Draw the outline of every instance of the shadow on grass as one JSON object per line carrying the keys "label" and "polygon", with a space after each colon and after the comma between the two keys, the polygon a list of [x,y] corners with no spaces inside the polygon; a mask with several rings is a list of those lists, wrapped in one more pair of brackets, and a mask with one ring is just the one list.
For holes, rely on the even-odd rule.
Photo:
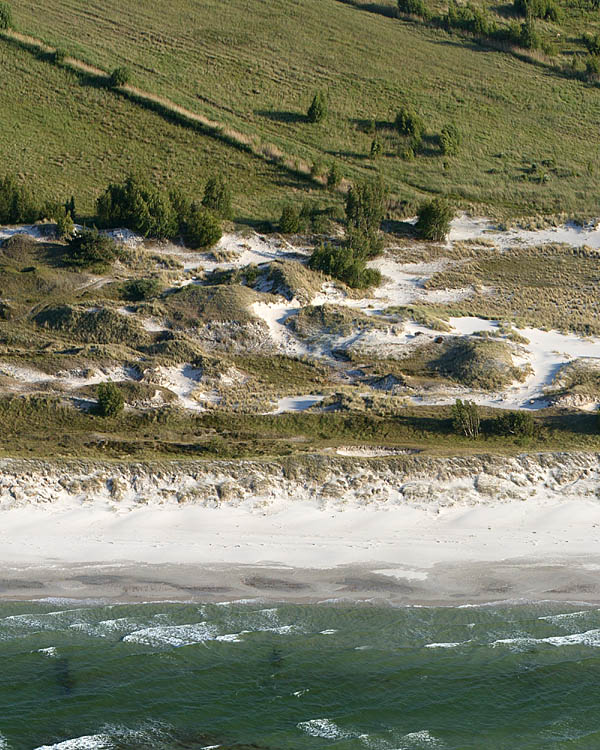
{"label": "shadow on grass", "polygon": [[258,110],[254,114],[268,119],[274,122],[294,124],[301,123],[307,123],[308,119],[306,115],[302,113],[286,111]]}
{"label": "shadow on grass", "polygon": [[359,10],[377,14],[389,18],[397,19],[398,15],[397,6],[384,3],[370,2],[360,2],[357,0],[337,0],[342,3],[351,6]]}

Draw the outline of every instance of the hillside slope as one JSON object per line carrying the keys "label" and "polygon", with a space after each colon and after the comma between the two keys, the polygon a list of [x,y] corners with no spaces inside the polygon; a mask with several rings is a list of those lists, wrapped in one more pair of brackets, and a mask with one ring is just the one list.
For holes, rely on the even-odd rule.
{"label": "hillside slope", "polygon": [[[234,0],[226,4],[208,0],[200,5],[187,0],[169,3],[164,0],[143,6],[130,0],[76,3],[72,0],[49,0],[42,15],[32,0],[16,0],[12,3],[16,26],[107,70],[125,64],[132,69],[134,83],[243,132],[271,141],[292,158],[300,158],[324,170],[335,161],[349,179],[379,169],[400,199],[411,202],[428,192],[449,192],[465,203],[480,203],[511,215],[565,211],[596,213],[598,200],[587,189],[595,174],[596,151],[593,146],[600,109],[595,87],[559,74],[550,65],[535,65],[508,52],[492,51],[469,39],[332,0],[307,0],[301,4],[278,0],[267,5],[251,0]],[[390,128],[401,102],[408,101],[423,117],[426,127],[425,151],[412,161],[399,158],[406,144]],[[437,136],[447,122],[457,123],[464,139],[459,156],[442,158]],[[313,126],[303,118],[315,90],[326,90],[331,103],[327,122]],[[384,152],[377,160],[368,158],[373,134],[365,132],[369,120],[377,121]],[[395,6],[372,6],[386,13]]]}

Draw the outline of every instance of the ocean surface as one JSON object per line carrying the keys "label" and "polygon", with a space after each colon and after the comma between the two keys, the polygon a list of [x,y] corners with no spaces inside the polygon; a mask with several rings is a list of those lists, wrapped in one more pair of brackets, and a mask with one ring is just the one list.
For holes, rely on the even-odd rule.
{"label": "ocean surface", "polygon": [[269,605],[256,601],[204,605],[164,603],[117,605],[56,600],[0,603],[0,749],[31,750],[35,748],[125,750],[195,748],[298,750],[329,747],[337,750],[500,749],[600,748],[600,610],[592,606],[549,603],[485,606],[396,608],[359,604]]}

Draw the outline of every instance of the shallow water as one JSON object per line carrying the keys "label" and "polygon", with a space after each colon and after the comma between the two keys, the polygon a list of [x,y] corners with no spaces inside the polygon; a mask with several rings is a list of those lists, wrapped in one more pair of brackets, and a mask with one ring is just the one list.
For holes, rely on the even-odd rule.
{"label": "shallow water", "polygon": [[0,604],[0,749],[23,750],[48,746],[65,750],[84,748],[146,749],[155,748],[255,747],[282,750],[317,748],[393,750],[491,748],[591,748],[600,746],[597,709],[600,699],[600,609],[548,603],[447,608],[394,608],[339,604],[269,606],[256,602],[203,605],[194,604],[98,605],[56,601],[41,603],[22,602]]}

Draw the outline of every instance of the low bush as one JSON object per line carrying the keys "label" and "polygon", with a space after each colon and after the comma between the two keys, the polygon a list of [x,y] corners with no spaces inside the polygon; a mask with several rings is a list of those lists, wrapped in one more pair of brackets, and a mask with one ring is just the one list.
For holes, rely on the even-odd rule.
{"label": "low bush", "polygon": [[124,409],[124,400],[120,389],[114,383],[109,382],[105,383],[100,383],[97,388],[97,400],[96,413],[103,417],[113,417],[119,414]]}
{"label": "low bush", "polygon": [[58,65],[63,64],[67,56],[66,50],[63,48],[57,47],[53,54],[53,61]]}
{"label": "low bush", "polygon": [[443,241],[449,232],[450,228],[450,223],[454,215],[454,209],[448,201],[442,198],[435,198],[422,204],[419,209],[416,227],[417,232],[421,238],[434,241]]}
{"label": "low bush", "polygon": [[123,298],[129,301],[135,302],[147,300],[158,295],[162,290],[162,285],[158,278],[145,278],[127,281],[122,286],[122,294]]}
{"label": "low bush", "polygon": [[327,174],[327,187],[332,190],[336,188],[340,185],[342,178],[338,165],[334,162],[331,166]]}
{"label": "low bush", "polygon": [[586,48],[590,54],[596,56],[600,55],[600,34],[596,33],[595,35],[591,35],[584,34],[582,38],[583,43]]}
{"label": "low bush", "polygon": [[320,271],[342,281],[352,288],[362,288],[378,285],[381,281],[381,275],[379,271],[367,268],[365,259],[357,256],[349,245],[336,245],[324,243],[314,250],[308,262],[308,266],[313,270]]}
{"label": "low bush", "polygon": [[117,248],[115,242],[109,237],[100,233],[95,229],[91,230],[85,229],[70,239],[64,259],[67,264],[90,269],[100,270],[105,268],[117,258]]}
{"label": "low bush", "polygon": [[535,428],[535,422],[531,414],[525,411],[509,411],[497,417],[493,420],[493,433],[503,436],[530,437],[534,434]]}
{"label": "low bush", "polygon": [[114,69],[111,74],[109,80],[110,86],[114,88],[117,87],[123,86],[129,83],[131,79],[131,75],[130,70],[126,67],[122,66]]}

